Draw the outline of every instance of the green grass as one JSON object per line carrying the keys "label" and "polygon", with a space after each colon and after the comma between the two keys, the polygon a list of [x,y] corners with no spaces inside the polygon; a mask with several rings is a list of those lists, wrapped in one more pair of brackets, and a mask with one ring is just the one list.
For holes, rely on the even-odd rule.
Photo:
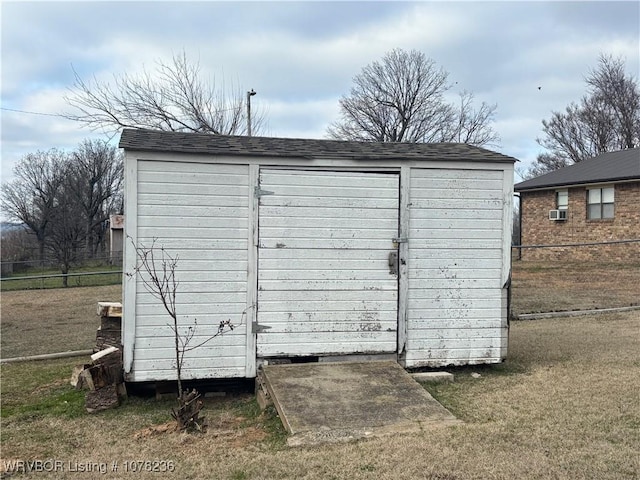
{"label": "green grass", "polygon": [[71,366],[68,359],[47,362],[28,362],[2,365],[0,382],[2,393],[0,415],[4,421],[12,417],[15,421],[45,416],[50,416],[68,418],[74,418],[84,413],[84,392],[76,391],[70,384]]}
{"label": "green grass", "polygon": [[[282,423],[274,406],[269,406],[255,418],[259,419],[261,425],[267,433],[268,435],[265,442],[268,447],[274,450],[281,450],[286,448],[286,442],[288,434]],[[260,411],[256,401],[255,403],[256,407],[258,407],[258,412]]]}
{"label": "green grass", "polygon": [[[9,455],[29,457],[29,452],[41,452],[36,455],[58,456],[74,451],[78,439],[86,439],[88,435],[93,435],[106,443],[107,450],[123,442],[131,453],[136,447],[129,442],[171,435],[173,431],[162,428],[173,423],[170,410],[177,405],[174,399],[157,400],[154,396],[129,396],[118,408],[94,414],[87,413],[84,406],[85,391],[78,391],[70,385],[70,377],[74,366],[84,362],[81,358],[46,361],[12,363],[1,366],[0,387],[2,391],[0,413],[3,428],[0,434],[1,445],[17,447],[21,451]],[[262,412],[254,396],[247,393],[204,399],[203,415],[207,420],[211,429],[217,436],[221,432],[232,441],[237,438],[242,443],[263,442],[265,448],[275,451],[283,449],[286,445],[286,433],[274,409]],[[106,440],[102,437],[110,433],[116,434],[114,438]],[[206,434],[189,435],[195,441]],[[56,434],[49,431],[51,425],[56,425]]]}

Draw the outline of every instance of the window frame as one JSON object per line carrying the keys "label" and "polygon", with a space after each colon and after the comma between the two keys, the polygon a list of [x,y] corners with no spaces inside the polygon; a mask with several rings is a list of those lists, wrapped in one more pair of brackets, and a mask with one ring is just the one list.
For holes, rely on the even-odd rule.
{"label": "window frame", "polygon": [[[569,189],[560,189],[555,191],[555,199],[556,209],[561,210],[568,210],[569,199],[568,190]],[[561,203],[561,195],[566,201],[566,203]]]}
{"label": "window frame", "polygon": [[[586,218],[590,221],[609,221],[615,218],[615,185],[604,185],[602,186],[587,188],[586,197]],[[610,207],[606,209],[611,211],[611,215],[606,217],[605,207]],[[594,198],[597,191],[597,201],[593,201],[592,192],[594,193]],[[605,197],[609,197],[609,191],[610,193],[611,201],[605,201]],[[597,212],[593,211],[593,207],[597,207]]]}

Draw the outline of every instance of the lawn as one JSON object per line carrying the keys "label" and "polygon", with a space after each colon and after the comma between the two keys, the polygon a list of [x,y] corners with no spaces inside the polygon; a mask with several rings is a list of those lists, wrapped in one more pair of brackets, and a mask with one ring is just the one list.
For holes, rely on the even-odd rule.
{"label": "lawn", "polygon": [[97,302],[102,301],[121,301],[121,285],[110,285],[97,287],[79,287],[59,289],[29,290],[2,292],[2,314],[0,322],[1,334],[0,341],[2,358],[7,358],[69,351],[90,349],[95,345],[96,331],[100,324],[100,319],[97,315]]}
{"label": "lawn", "polygon": [[[73,360],[11,364],[2,367],[2,461],[49,459],[62,461],[65,471],[33,473],[32,478],[79,478],[77,473],[68,471],[75,463],[92,462],[110,467],[117,462],[121,478],[126,478],[125,462],[140,461],[170,462],[174,471],[163,474],[163,478],[265,479],[420,479],[441,480],[487,479],[637,479],[640,472],[637,453],[640,448],[640,360],[637,351],[640,321],[634,312],[513,323],[509,360],[502,366],[456,369],[456,382],[427,388],[465,424],[452,427],[427,427],[419,434],[397,435],[352,443],[309,448],[286,448],[281,427],[272,411],[260,413],[251,394],[207,400],[205,410],[211,426],[207,433],[194,435],[161,432],[168,421],[171,403],[133,397],[118,409],[95,415],[85,414],[82,408],[83,396],[66,384]],[[157,478],[157,473],[135,473],[136,478]],[[105,478],[99,474],[81,478]]]}
{"label": "lawn", "polygon": [[[206,434],[189,435],[166,431],[172,402],[133,396],[118,409],[88,416],[83,409],[83,395],[67,383],[73,365],[85,361],[81,358],[2,365],[1,373],[2,417],[0,470],[8,460],[56,460],[62,466],[55,471],[31,473],[17,478],[106,478],[101,472],[77,473],[77,468],[108,468],[112,477],[158,478],[158,473],[131,470],[157,467],[166,470],[162,478],[269,479],[403,479],[450,480],[481,479],[636,479],[640,477],[640,401],[639,311],[511,323],[508,360],[503,365],[452,369],[456,382],[425,387],[465,424],[447,427],[427,427],[419,434],[397,435],[352,443],[309,448],[287,448],[282,427],[272,409],[261,413],[252,395],[244,393],[206,400],[205,412],[211,426]],[[2,295],[2,357],[91,348],[99,322],[94,310],[97,302],[120,300],[119,286],[106,287],[61,289],[33,292],[7,292]],[[552,265],[513,263],[513,307],[518,312],[574,309],[588,306],[603,308],[637,303],[640,266],[600,266],[597,270],[569,266],[565,271]],[[602,280],[585,281],[598,273]],[[564,289],[562,298],[552,293]]]}
{"label": "lawn", "polygon": [[546,312],[552,311],[583,310],[635,306],[640,305],[640,259],[633,263],[588,263],[530,262],[514,261],[512,268],[512,310],[514,314]]}

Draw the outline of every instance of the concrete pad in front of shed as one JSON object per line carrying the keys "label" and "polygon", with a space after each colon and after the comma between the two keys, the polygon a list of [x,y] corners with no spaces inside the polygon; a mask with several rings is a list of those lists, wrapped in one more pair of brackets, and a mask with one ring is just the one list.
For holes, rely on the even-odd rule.
{"label": "concrete pad in front of shed", "polygon": [[287,442],[292,446],[345,441],[377,435],[420,431],[427,425],[446,425],[460,422],[439,403],[398,364],[392,361],[372,361],[361,363],[350,362],[332,363],[312,363],[263,366],[263,380],[285,427],[292,435]]}

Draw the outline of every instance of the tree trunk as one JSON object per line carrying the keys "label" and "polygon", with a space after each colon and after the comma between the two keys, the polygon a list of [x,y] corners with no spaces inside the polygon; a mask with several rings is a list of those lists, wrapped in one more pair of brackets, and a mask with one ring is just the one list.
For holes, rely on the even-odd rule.
{"label": "tree trunk", "polygon": [[66,288],[68,287],[68,279],[67,275],[69,271],[69,266],[67,265],[62,265],[61,272],[64,276],[62,278],[63,287]]}

